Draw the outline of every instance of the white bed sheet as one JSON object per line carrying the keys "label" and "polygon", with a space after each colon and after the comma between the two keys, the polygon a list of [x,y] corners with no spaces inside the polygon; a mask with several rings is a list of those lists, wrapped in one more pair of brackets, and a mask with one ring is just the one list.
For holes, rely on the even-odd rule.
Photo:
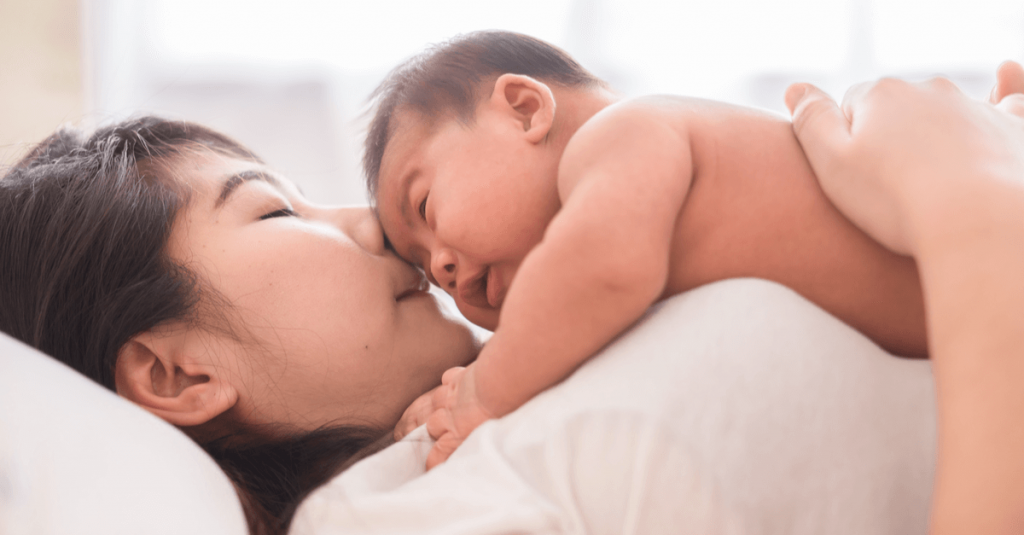
{"label": "white bed sheet", "polygon": [[627,534],[925,534],[935,455],[935,424],[933,390],[929,362],[893,358],[856,332],[782,286],[749,278],[713,284],[668,300],[633,329],[566,380],[504,418],[484,424],[441,466],[424,475],[423,465],[430,443],[422,428],[399,443],[363,461],[311,495],[297,512],[291,534],[488,534],[492,533]]}

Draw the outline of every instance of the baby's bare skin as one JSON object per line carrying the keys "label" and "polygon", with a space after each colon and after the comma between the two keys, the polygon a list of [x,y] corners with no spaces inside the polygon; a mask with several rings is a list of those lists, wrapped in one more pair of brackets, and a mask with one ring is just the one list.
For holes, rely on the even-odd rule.
{"label": "baby's bare skin", "polygon": [[769,113],[702,100],[676,97],[650,97],[618,101],[606,91],[552,87],[522,75],[501,75],[490,97],[478,106],[474,124],[419,125],[414,114],[401,115],[381,165],[377,210],[386,233],[399,255],[423,266],[433,281],[451,293],[467,318],[496,331],[473,365],[445,373],[444,385],[433,394],[434,412],[427,422],[429,434],[438,439],[427,466],[439,463],[481,422],[507,413],[560,380],[637,320],[652,303],[703,284],[732,277],[759,277],[785,284],[897,354],[922,357],[927,353],[922,296],[914,262],[879,246],[840,215],[824,196],[787,121]]}
{"label": "baby's bare skin", "polygon": [[674,228],[668,278],[662,299],[707,283],[731,277],[757,277],[783,283],[871,338],[888,351],[899,355],[924,357],[927,353],[923,301],[915,263],[909,258],[892,253],[857,229],[827,201],[793,134],[790,122],[773,114],[719,103],[682,98],[657,98],[623,105],[652,106],[670,123],[690,132],[694,177]]}

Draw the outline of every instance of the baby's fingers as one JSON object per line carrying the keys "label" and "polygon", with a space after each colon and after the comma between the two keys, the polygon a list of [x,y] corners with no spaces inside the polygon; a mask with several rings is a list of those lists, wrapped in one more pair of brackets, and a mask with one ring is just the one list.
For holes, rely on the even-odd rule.
{"label": "baby's fingers", "polygon": [[465,367],[452,367],[445,371],[442,376],[442,384],[454,387],[466,372],[467,368]]}
{"label": "baby's fingers", "polygon": [[462,440],[457,438],[454,434],[449,433],[440,437],[436,442],[428,454],[426,465],[426,469],[430,470],[434,467],[446,461],[462,442]]}
{"label": "baby's fingers", "polygon": [[404,415],[403,418],[399,421],[394,430],[393,435],[395,442],[399,441],[421,425],[417,423],[416,419],[407,419]]}
{"label": "baby's fingers", "polygon": [[444,435],[455,431],[453,415],[449,409],[440,408],[431,413],[426,422],[426,429],[431,438],[437,440]]}
{"label": "baby's fingers", "polygon": [[425,423],[434,409],[433,399],[435,391],[441,387],[438,387],[420,396],[406,409],[394,430],[394,437],[397,442],[417,428]]}

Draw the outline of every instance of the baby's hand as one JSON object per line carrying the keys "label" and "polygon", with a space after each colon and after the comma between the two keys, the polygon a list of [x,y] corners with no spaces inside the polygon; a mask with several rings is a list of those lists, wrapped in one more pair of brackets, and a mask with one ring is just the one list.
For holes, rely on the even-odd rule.
{"label": "baby's hand", "polygon": [[405,411],[396,426],[394,432],[394,439],[398,441],[426,422],[434,410],[433,400],[435,392],[442,387],[438,386],[417,398]]}
{"label": "baby's hand", "polygon": [[447,370],[442,377],[442,385],[433,391],[432,404],[435,410],[427,419],[427,431],[436,441],[428,456],[426,466],[428,470],[445,461],[475,428],[492,417],[489,412],[482,407],[476,393],[473,364],[468,367],[458,367]]}

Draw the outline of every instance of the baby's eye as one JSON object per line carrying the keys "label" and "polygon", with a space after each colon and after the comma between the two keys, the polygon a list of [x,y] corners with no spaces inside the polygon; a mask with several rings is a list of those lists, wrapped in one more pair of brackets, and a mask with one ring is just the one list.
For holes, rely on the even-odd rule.
{"label": "baby's eye", "polygon": [[293,217],[297,215],[294,211],[288,208],[283,208],[267,214],[260,216],[259,220],[265,220],[273,218],[282,217]]}
{"label": "baby's eye", "polygon": [[419,206],[419,213],[423,219],[425,222],[426,220],[426,210],[427,200],[429,197],[429,193],[428,193],[421,202]]}

